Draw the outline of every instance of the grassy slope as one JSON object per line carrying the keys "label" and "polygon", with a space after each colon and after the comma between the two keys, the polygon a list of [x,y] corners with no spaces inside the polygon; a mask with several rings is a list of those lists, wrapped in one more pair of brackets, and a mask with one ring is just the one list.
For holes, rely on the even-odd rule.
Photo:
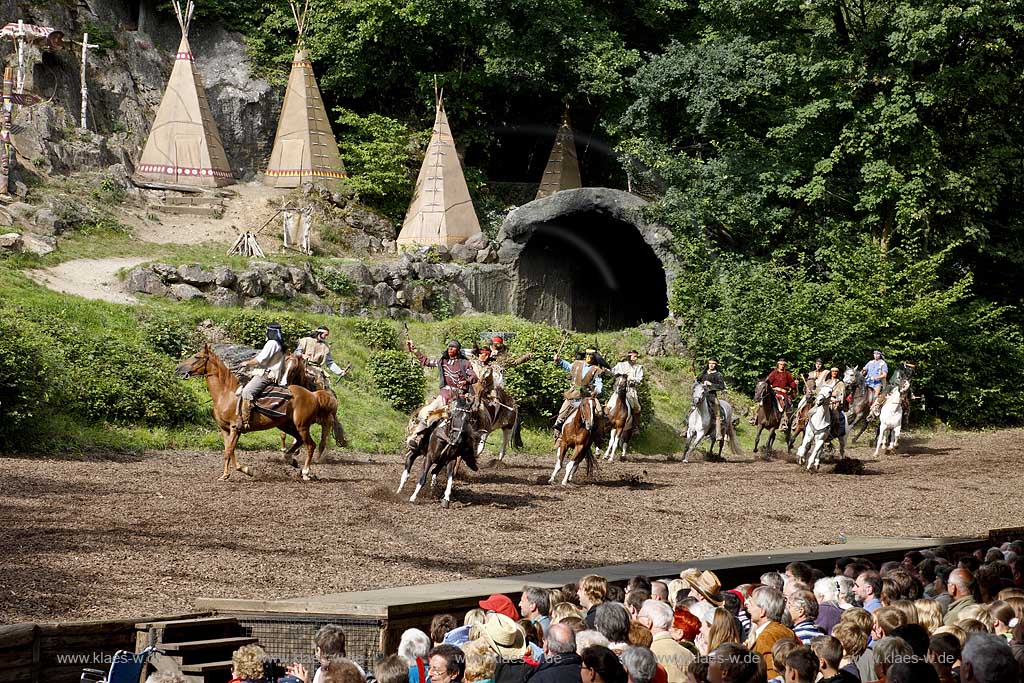
{"label": "grassy slope", "polygon": [[[120,335],[141,336],[135,309],[51,292],[29,281],[19,269],[50,266],[70,259],[138,255],[177,264],[194,262],[243,268],[247,260],[226,256],[220,245],[177,246],[142,243],[117,229],[100,227],[87,234],[76,234],[62,240],[59,250],[44,258],[21,256],[0,262],[0,286],[8,302],[58,317],[76,329],[109,335],[114,343]],[[355,319],[288,313],[309,323],[311,329],[322,323],[332,327],[332,350],[340,363],[353,363],[352,374],[338,385],[340,412],[354,449],[371,453],[395,452],[399,445],[408,418],[379,399],[365,370],[368,353],[352,336]],[[86,424],[70,415],[56,415],[48,431],[52,436],[38,444],[41,450],[53,452],[115,448],[219,448],[220,440],[210,421],[178,429]],[[683,441],[676,430],[683,426],[689,407],[689,388],[693,375],[689,358],[643,358],[655,406],[655,419],[633,445],[634,450],[650,453],[678,452]],[[598,342],[608,357],[615,358],[631,347],[644,348],[646,339],[637,329],[587,335]],[[428,354],[440,350],[454,321],[463,325],[465,320],[410,324],[411,335]],[[223,318],[226,310],[199,304],[177,304],[162,300],[148,300],[142,305],[149,309],[169,311],[195,318]],[[525,451],[548,454],[551,447],[550,431],[538,425],[524,429]],[[516,322],[511,316],[480,315],[472,317],[470,327],[478,331],[505,328]],[[275,447],[279,435],[268,432],[244,436],[242,448]],[[185,382],[186,390],[205,397],[205,388],[200,381]],[[273,257],[277,261],[300,264],[305,258],[288,255]],[[741,440],[745,443],[751,439],[741,424]],[[745,397],[729,397],[735,403],[747,404]],[[428,377],[428,391],[434,384]]]}

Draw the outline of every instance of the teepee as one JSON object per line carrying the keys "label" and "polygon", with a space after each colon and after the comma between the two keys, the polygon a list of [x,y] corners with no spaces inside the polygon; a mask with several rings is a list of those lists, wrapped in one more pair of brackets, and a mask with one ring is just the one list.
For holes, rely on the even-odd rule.
{"label": "teepee", "polygon": [[479,224],[458,157],[446,114],[443,107],[443,97],[438,97],[435,121],[430,142],[417,179],[413,197],[397,240],[397,244],[442,245],[452,245],[464,242],[470,237],[481,232]]}
{"label": "teepee", "polygon": [[582,187],[579,166],[576,154],[574,136],[569,119],[568,107],[558,132],[536,195],[537,199],[548,196],[562,190],[573,189]]}
{"label": "teepee", "polygon": [[188,41],[189,26],[194,10],[194,1],[189,0],[183,11],[179,0],[171,0],[183,34],[169,81],[141,157],[136,169],[136,175],[140,180],[173,185],[210,187],[234,184],[229,164]]}
{"label": "teepee", "polygon": [[270,161],[263,180],[270,186],[291,188],[311,179],[334,180],[346,177],[343,164],[311,65],[304,46],[304,38],[309,2],[307,0],[301,14],[297,2],[289,1],[298,31],[298,39]]}

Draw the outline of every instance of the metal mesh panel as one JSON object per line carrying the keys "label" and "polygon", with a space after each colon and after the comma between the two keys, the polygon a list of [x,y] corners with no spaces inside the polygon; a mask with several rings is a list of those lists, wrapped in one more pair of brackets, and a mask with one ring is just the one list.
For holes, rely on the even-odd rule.
{"label": "metal mesh panel", "polygon": [[371,672],[375,663],[384,654],[381,649],[381,634],[385,625],[382,620],[332,616],[310,616],[288,615],[260,616],[238,615],[238,620],[246,635],[258,638],[260,644],[267,652],[269,656],[284,663],[298,662],[315,667],[313,637],[322,626],[329,624],[341,626],[345,634],[347,657],[359,664],[367,672]]}

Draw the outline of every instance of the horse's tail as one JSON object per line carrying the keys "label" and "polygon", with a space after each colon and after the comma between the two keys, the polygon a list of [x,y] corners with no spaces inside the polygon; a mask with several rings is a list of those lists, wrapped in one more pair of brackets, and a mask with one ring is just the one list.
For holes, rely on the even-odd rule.
{"label": "horse's tail", "polygon": [[582,455],[586,469],[587,475],[588,477],[592,476],[596,463],[596,459],[594,455],[592,446],[593,444],[591,440],[588,441],[581,455]]}
{"label": "horse's tail", "polygon": [[521,416],[517,410],[512,430],[511,443],[512,447],[516,449],[521,449],[524,445],[521,434]]}
{"label": "horse's tail", "polygon": [[731,451],[735,455],[741,455],[741,452],[739,448],[737,435],[733,421],[731,419],[726,421],[726,434],[727,434]]}

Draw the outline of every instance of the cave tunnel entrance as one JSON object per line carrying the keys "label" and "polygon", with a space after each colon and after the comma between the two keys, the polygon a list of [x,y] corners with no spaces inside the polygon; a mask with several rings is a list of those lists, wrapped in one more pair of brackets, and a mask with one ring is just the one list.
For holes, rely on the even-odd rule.
{"label": "cave tunnel entrance", "polygon": [[635,225],[596,211],[570,214],[553,221],[537,224],[519,257],[517,314],[530,320],[545,322],[583,332],[618,329],[665,319],[668,314],[666,276],[663,265]]}

